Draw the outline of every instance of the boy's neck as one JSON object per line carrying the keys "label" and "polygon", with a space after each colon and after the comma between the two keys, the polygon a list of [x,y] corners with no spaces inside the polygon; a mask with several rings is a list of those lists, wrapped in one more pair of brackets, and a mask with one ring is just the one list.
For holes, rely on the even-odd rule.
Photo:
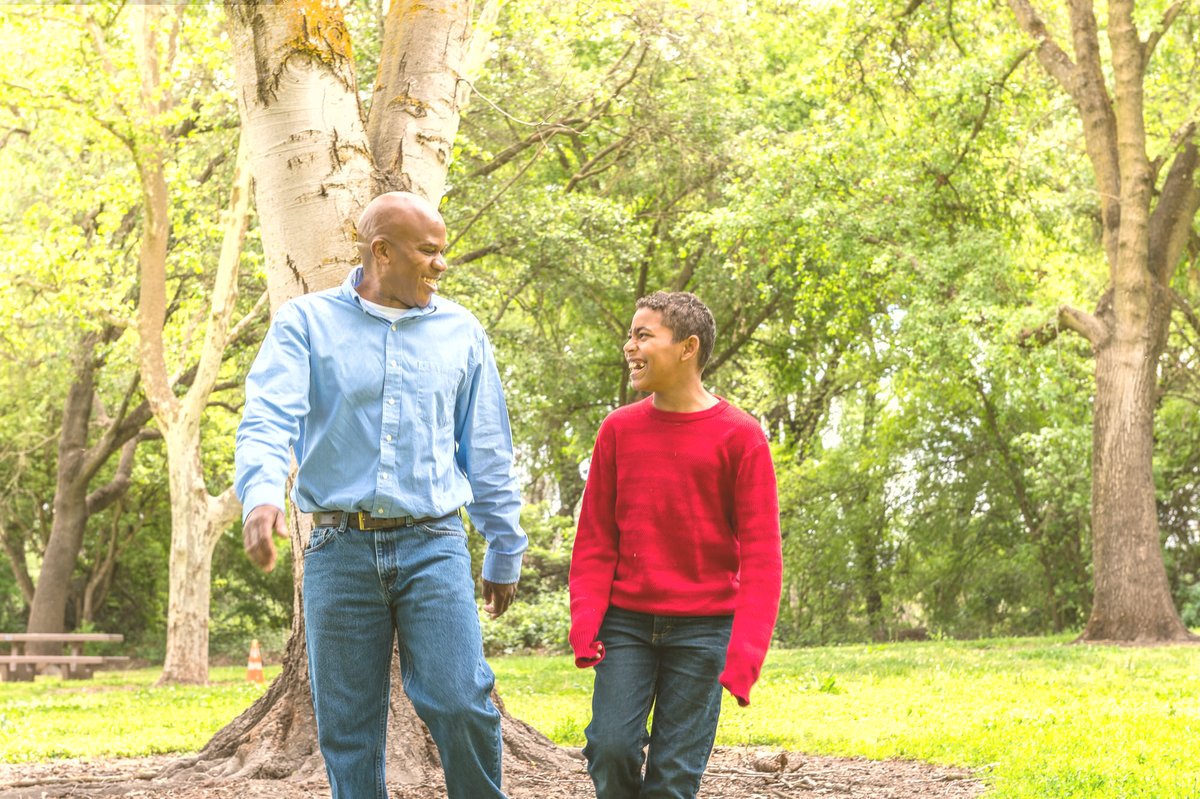
{"label": "boy's neck", "polygon": [[701,411],[713,407],[720,400],[705,389],[697,374],[696,378],[666,390],[655,391],[651,396],[653,406],[658,410],[677,413],[688,413]]}

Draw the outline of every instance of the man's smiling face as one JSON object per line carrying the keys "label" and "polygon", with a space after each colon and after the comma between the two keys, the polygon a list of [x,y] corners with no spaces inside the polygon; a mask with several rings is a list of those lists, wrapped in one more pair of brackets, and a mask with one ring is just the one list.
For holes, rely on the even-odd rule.
{"label": "man's smiling face", "polygon": [[422,307],[427,306],[438,289],[438,281],[447,268],[444,253],[447,244],[446,227],[439,216],[410,214],[387,226],[381,238],[385,248],[382,257],[377,256],[380,268],[380,288],[387,304],[398,304],[402,307]]}

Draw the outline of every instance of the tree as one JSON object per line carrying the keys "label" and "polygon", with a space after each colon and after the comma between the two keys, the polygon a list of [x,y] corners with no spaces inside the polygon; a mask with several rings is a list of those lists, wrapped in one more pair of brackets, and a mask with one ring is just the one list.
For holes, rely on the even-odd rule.
{"label": "tree", "polygon": [[[95,421],[94,406],[97,400],[95,373],[103,357],[100,345],[108,343],[123,331],[107,325],[103,330],[82,332],[71,359],[73,378],[64,403],[57,461],[57,480],[54,495],[52,527],[30,606],[28,633],[63,632],[65,615],[72,586],[72,577],[83,542],[88,519],[122,497],[129,486],[137,445],[153,433],[143,429],[150,418],[148,403],[130,407],[136,384],[131,383],[115,418],[109,418],[98,438],[89,444],[89,429]],[[119,451],[121,455],[117,473],[102,487],[90,489],[91,482],[111,456]]]}
{"label": "tree", "polygon": [[[226,5],[237,61],[244,135],[250,150],[273,309],[291,296],[340,283],[354,261],[354,223],[363,204],[378,191],[399,185],[438,200],[460,108],[467,98],[458,80],[415,80],[412,76],[460,76],[471,31],[471,4],[446,1],[414,5],[393,3],[384,24],[383,54],[371,116],[398,114],[406,119],[362,124],[349,36],[339,4],[291,2],[230,3]],[[197,758],[176,767],[243,776],[323,773],[311,705],[303,629],[302,558],[295,558],[295,613],[281,674],[262,698],[213,738]],[[388,774],[401,781],[438,780],[441,773],[432,740],[404,694],[395,660],[389,729]],[[505,714],[504,734],[512,765],[528,759],[563,763],[553,746],[536,732]],[[300,552],[310,529],[292,508],[293,551]],[[435,42],[438,47],[401,51],[402,41]],[[413,147],[433,153],[429,159],[416,158]]]}
{"label": "tree", "polygon": [[[62,632],[66,625],[92,621],[111,575],[112,558],[100,559],[86,579],[75,579],[90,519],[119,502],[129,488],[138,445],[151,436],[149,407],[141,398],[137,375],[121,374],[127,309],[131,294],[120,254],[134,228],[121,193],[91,184],[84,188],[71,177],[72,168],[46,164],[39,180],[13,180],[11,202],[23,212],[8,215],[3,246],[13,262],[11,302],[24,309],[11,315],[8,333],[26,338],[11,354],[29,373],[47,367],[57,344],[65,358],[54,363],[67,379],[53,389],[54,401],[62,400],[57,416],[57,456],[45,455],[55,472],[53,499],[46,503],[49,532],[36,553],[41,561],[35,580],[24,557],[33,536],[5,536],[5,547],[29,605],[27,628],[30,632]],[[114,156],[100,141],[108,136],[71,90],[88,87],[86,56],[71,47],[89,38],[78,16],[53,14],[46,19],[70,45],[53,49],[50,34],[41,34],[19,11],[6,20],[17,45],[6,73],[5,92],[16,138],[6,137],[3,143],[38,164],[59,150],[88,183],[114,167]],[[21,53],[36,52],[47,56],[36,71]],[[41,237],[44,256],[27,244]],[[62,321],[62,311],[73,306],[81,311]],[[115,472],[107,468],[116,453],[121,453]],[[106,371],[117,387],[113,392],[104,379]]]}
{"label": "tree", "polygon": [[208,629],[212,553],[222,532],[237,516],[239,506],[231,485],[215,496],[208,492],[201,456],[201,420],[217,379],[227,345],[245,326],[230,328],[237,293],[239,260],[250,213],[250,178],[241,147],[234,170],[229,209],[223,222],[223,239],[203,341],[191,384],[182,397],[176,397],[168,370],[164,337],[167,307],[167,266],[171,200],[166,178],[167,152],[176,137],[171,117],[177,112],[173,73],[177,39],[185,8],[146,5],[130,8],[140,81],[135,124],[127,139],[141,179],[144,220],[139,256],[140,293],[138,305],[139,362],[146,395],[166,444],[172,516],[172,540],[169,574],[170,583],[166,654],[160,683],[205,683],[208,675]]}
{"label": "tree", "polygon": [[[1039,63],[1070,97],[1079,116],[1099,202],[1102,248],[1108,266],[1109,286],[1092,314],[1066,305],[1059,310],[1059,325],[1084,337],[1095,354],[1095,376],[1092,466],[1092,504],[1094,600],[1082,640],[1146,642],[1191,639],[1173,604],[1162,556],[1152,465],[1160,363],[1167,340],[1173,307],[1180,301],[1169,285],[1188,243],[1199,206],[1197,119],[1187,118],[1168,136],[1155,139],[1154,120],[1148,117],[1148,79],[1154,55],[1187,4],[1174,1],[1144,39],[1140,34],[1133,0],[1110,0],[1106,22],[1109,57],[1105,59],[1093,2],[1076,0],[1068,4],[1068,29],[1072,53],[1068,53],[1029,0],[1009,0],[1020,27],[1034,39]],[[1160,150],[1153,160],[1147,152],[1152,145]]]}

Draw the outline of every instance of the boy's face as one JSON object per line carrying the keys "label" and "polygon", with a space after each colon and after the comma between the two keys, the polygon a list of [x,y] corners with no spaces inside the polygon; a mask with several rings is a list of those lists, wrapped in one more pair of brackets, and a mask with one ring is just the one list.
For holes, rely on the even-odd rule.
{"label": "boy's face", "polygon": [[650,393],[668,390],[677,386],[689,378],[693,368],[694,357],[685,357],[689,350],[688,341],[674,342],[673,331],[662,324],[662,313],[648,308],[639,308],[633,316],[628,339],[623,348],[623,353],[630,370],[631,383],[635,390]]}

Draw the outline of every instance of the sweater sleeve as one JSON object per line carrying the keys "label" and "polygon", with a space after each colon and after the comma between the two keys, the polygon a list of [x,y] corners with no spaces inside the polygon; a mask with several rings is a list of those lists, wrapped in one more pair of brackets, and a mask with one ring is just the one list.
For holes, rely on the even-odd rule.
{"label": "sweater sleeve", "polygon": [[614,438],[610,424],[606,421],[601,427],[594,447],[582,501],[580,515],[572,553],[569,578],[571,624],[569,638],[577,666],[582,668],[594,665],[604,658],[603,644],[597,638],[604,616],[608,609],[618,556],[618,532],[616,524],[616,478]]}
{"label": "sweater sleeve", "polygon": [[739,541],[739,589],[725,666],[719,682],[737,699],[740,706],[748,706],[750,689],[757,680],[770,643],[778,612],[782,578],[781,540],[776,479],[769,446],[760,430],[757,439],[743,454],[735,476],[734,503],[736,530]]}

